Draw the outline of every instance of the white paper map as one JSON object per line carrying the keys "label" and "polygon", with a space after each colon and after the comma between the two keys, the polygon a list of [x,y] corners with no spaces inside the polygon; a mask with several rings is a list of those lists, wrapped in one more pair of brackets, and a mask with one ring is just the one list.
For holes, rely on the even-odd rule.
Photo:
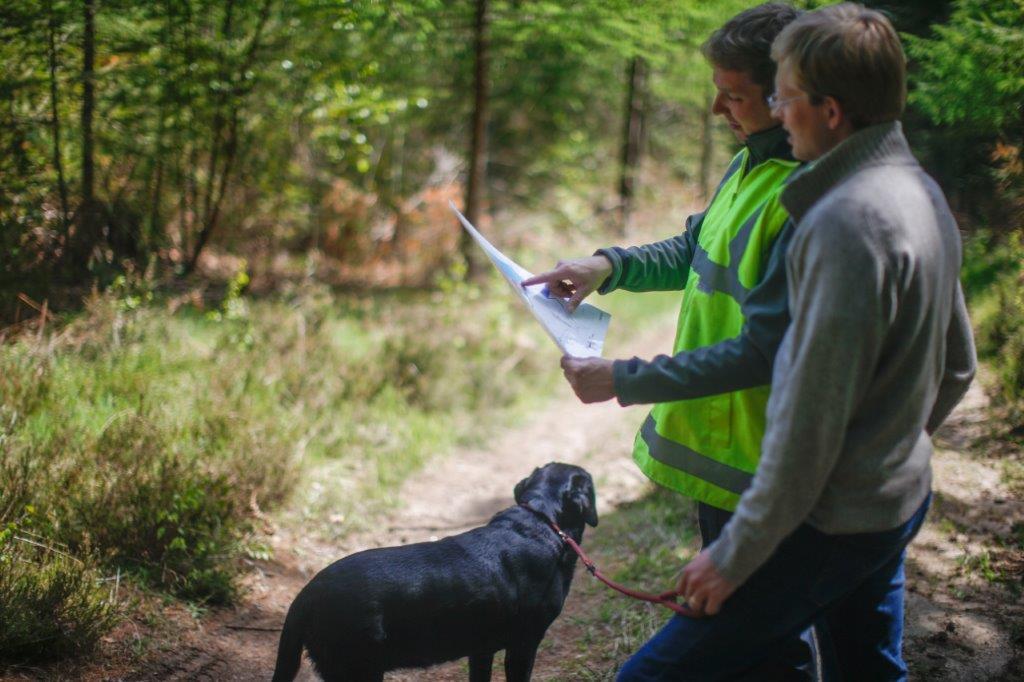
{"label": "white paper map", "polygon": [[482,249],[548,334],[565,354],[576,357],[597,357],[601,355],[611,315],[596,307],[583,302],[572,314],[567,312],[562,300],[545,296],[546,286],[541,284],[525,287],[520,283],[533,275],[504,255],[484,238],[456,207],[452,201],[448,203],[463,226]]}

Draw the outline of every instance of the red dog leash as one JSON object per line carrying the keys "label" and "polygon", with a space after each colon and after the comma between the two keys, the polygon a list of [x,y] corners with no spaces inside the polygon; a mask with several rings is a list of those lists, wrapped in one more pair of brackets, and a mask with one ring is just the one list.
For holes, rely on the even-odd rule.
{"label": "red dog leash", "polygon": [[681,594],[675,590],[657,594],[641,592],[624,586],[606,577],[586,554],[575,540],[559,528],[555,522],[542,513],[525,504],[521,504],[521,506],[543,519],[554,532],[577,554],[589,573],[609,587],[632,598],[648,602],[660,604],[683,616],[696,617],[698,615],[686,606],[675,601]]}

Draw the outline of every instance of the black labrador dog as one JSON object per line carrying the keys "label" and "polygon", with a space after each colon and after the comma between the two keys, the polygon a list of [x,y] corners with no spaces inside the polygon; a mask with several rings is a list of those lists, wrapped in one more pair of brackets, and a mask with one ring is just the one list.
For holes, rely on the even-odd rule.
{"label": "black labrador dog", "polygon": [[280,641],[273,682],[291,681],[299,669],[303,646],[324,680],[382,680],[385,671],[400,668],[423,667],[468,656],[471,682],[490,681],[494,653],[504,649],[506,678],[510,682],[529,681],[538,647],[547,629],[559,614],[570,587],[577,556],[546,522],[548,518],[579,543],[586,525],[598,525],[594,487],[591,476],[579,466],[551,462],[515,485],[514,498],[518,504],[496,514],[487,525],[439,541],[367,550],[339,560],[318,573],[298,594],[287,613]]}

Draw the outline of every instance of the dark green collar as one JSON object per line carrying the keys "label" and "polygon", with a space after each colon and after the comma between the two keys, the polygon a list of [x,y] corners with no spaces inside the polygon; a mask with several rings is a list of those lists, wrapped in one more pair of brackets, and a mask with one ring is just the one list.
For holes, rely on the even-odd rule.
{"label": "dark green collar", "polygon": [[749,135],[744,145],[749,149],[749,161],[748,168],[752,168],[771,158],[777,158],[789,161],[794,160],[790,146],[787,140],[788,134],[780,125]]}

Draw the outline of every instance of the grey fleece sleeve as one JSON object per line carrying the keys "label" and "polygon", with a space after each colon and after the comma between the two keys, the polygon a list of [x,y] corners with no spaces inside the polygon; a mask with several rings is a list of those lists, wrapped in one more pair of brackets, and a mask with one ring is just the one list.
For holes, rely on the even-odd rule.
{"label": "grey fleece sleeve", "polygon": [[685,230],[681,235],[646,245],[626,248],[612,247],[597,250],[594,255],[604,255],[612,263],[613,271],[597,290],[601,295],[619,289],[635,292],[680,290],[685,287],[692,259],[695,252],[700,226],[705,213],[688,216]]}
{"label": "grey fleece sleeve", "polygon": [[738,585],[743,582],[768,558],[782,540],[806,519],[819,497],[837,461],[852,413],[868,389],[886,332],[885,316],[880,314],[888,297],[882,263],[885,259],[856,226],[843,224],[838,215],[830,225],[817,225],[792,243],[789,270],[792,319],[775,364],[761,459],[751,486],[743,493],[733,518],[710,548],[711,559],[722,575]]}
{"label": "grey fleece sleeve", "polygon": [[944,372],[935,403],[926,425],[926,431],[930,434],[935,432],[965,394],[976,372],[977,365],[975,345],[962,290],[958,282],[956,289],[952,315],[946,338],[946,355]]}
{"label": "grey fleece sleeve", "polygon": [[649,362],[640,359],[618,360],[613,363],[613,375],[616,398],[621,405],[662,402],[703,397],[770,384],[772,363],[790,321],[789,314],[785,257],[794,229],[791,221],[787,221],[773,243],[763,278],[742,303],[745,325],[740,335],[713,345],[669,356],[659,355]]}

